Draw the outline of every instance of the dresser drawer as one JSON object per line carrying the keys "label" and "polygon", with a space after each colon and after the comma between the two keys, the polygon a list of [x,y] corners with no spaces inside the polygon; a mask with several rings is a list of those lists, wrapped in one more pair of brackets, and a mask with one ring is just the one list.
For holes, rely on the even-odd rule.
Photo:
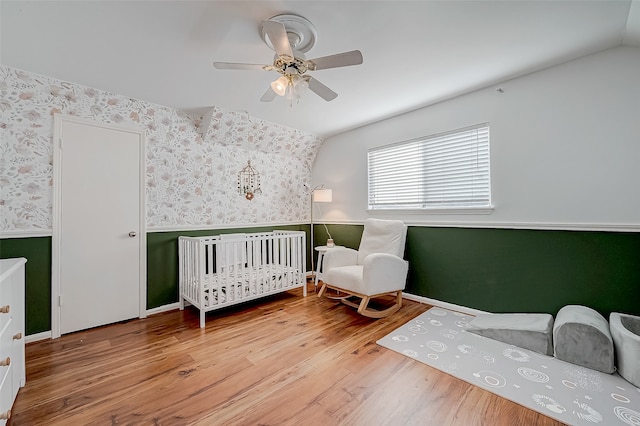
{"label": "dresser drawer", "polygon": [[[9,319],[0,333],[0,365],[0,379],[0,415],[7,412],[11,409],[14,398],[13,391],[13,371],[11,363],[12,346],[13,346],[11,331],[11,319]],[[5,424],[6,420],[0,418],[0,426]]]}
{"label": "dresser drawer", "polygon": [[2,377],[0,381],[0,426],[6,425],[7,420],[1,417],[8,417],[14,401],[12,394],[12,375],[13,377],[11,366],[7,367],[2,367],[0,375]]}
{"label": "dresser drawer", "polygon": [[13,312],[11,311],[17,308],[10,305],[13,303],[13,286],[15,285],[14,280],[10,279],[4,279],[0,284],[0,330],[4,329],[7,323],[12,316]]}
{"label": "dresser drawer", "polygon": [[4,327],[0,332],[0,377],[3,377],[9,369],[10,364],[14,361],[11,360],[14,351],[12,321],[10,317]]}
{"label": "dresser drawer", "polygon": [[12,406],[20,387],[25,381],[24,338],[24,314],[25,258],[17,259],[0,259],[0,426],[5,425],[11,413]]}

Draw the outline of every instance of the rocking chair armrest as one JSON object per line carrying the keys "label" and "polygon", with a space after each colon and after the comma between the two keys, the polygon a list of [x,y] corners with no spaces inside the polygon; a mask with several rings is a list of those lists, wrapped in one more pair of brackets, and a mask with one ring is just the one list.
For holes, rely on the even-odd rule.
{"label": "rocking chair armrest", "polygon": [[344,247],[337,247],[329,250],[324,254],[323,261],[323,265],[318,265],[318,267],[322,267],[322,271],[327,271],[332,268],[336,267],[345,266],[356,265],[357,263],[358,252],[352,249]]}
{"label": "rocking chair armrest", "polygon": [[404,290],[408,271],[408,262],[401,258],[392,254],[380,253],[373,253],[366,257],[363,264],[363,280],[367,288],[367,292],[370,295]]}

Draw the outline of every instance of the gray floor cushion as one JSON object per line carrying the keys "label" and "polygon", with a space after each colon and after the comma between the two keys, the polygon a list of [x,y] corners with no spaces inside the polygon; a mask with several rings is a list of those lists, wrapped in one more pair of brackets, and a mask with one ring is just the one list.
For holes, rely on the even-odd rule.
{"label": "gray floor cushion", "polygon": [[616,354],[618,373],[624,378],[635,386],[640,388],[640,316],[635,316],[618,313],[611,313],[609,318],[610,320],[610,330],[614,343]]}
{"label": "gray floor cushion", "polygon": [[611,374],[615,371],[614,360],[614,347],[607,320],[595,310],[584,306],[576,305],[567,305],[561,309],[556,316],[553,332],[553,340],[555,357],[571,363]]}
{"label": "gray floor cushion", "polygon": [[552,335],[553,325],[553,317],[548,314],[531,314],[523,313],[521,314],[480,314],[470,322],[470,326],[467,331],[496,340],[547,355],[553,355]]}

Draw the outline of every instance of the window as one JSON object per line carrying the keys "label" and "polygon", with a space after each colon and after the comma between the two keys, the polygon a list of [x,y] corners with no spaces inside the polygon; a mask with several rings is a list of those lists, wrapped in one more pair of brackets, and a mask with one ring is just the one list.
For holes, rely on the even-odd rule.
{"label": "window", "polygon": [[480,125],[369,150],[368,155],[368,190],[369,210],[390,209],[490,208],[489,137],[489,125],[485,123]]}

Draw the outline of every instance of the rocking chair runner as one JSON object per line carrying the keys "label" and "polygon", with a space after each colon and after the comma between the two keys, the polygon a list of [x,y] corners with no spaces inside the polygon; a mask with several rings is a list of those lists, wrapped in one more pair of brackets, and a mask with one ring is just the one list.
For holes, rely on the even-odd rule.
{"label": "rocking chair runner", "polygon": [[[346,294],[341,302],[358,309],[358,313],[371,318],[380,318],[385,317],[399,310],[402,305],[402,292],[405,288],[408,264],[403,258],[407,230],[407,226],[401,221],[395,220],[366,219],[363,233],[358,251],[347,248],[336,248],[327,252],[323,260],[323,284],[318,294],[321,298],[329,288]],[[368,306],[371,299],[388,295],[395,295],[395,302],[392,306],[382,310],[376,310]],[[348,299],[353,296],[361,299],[359,304]]]}

